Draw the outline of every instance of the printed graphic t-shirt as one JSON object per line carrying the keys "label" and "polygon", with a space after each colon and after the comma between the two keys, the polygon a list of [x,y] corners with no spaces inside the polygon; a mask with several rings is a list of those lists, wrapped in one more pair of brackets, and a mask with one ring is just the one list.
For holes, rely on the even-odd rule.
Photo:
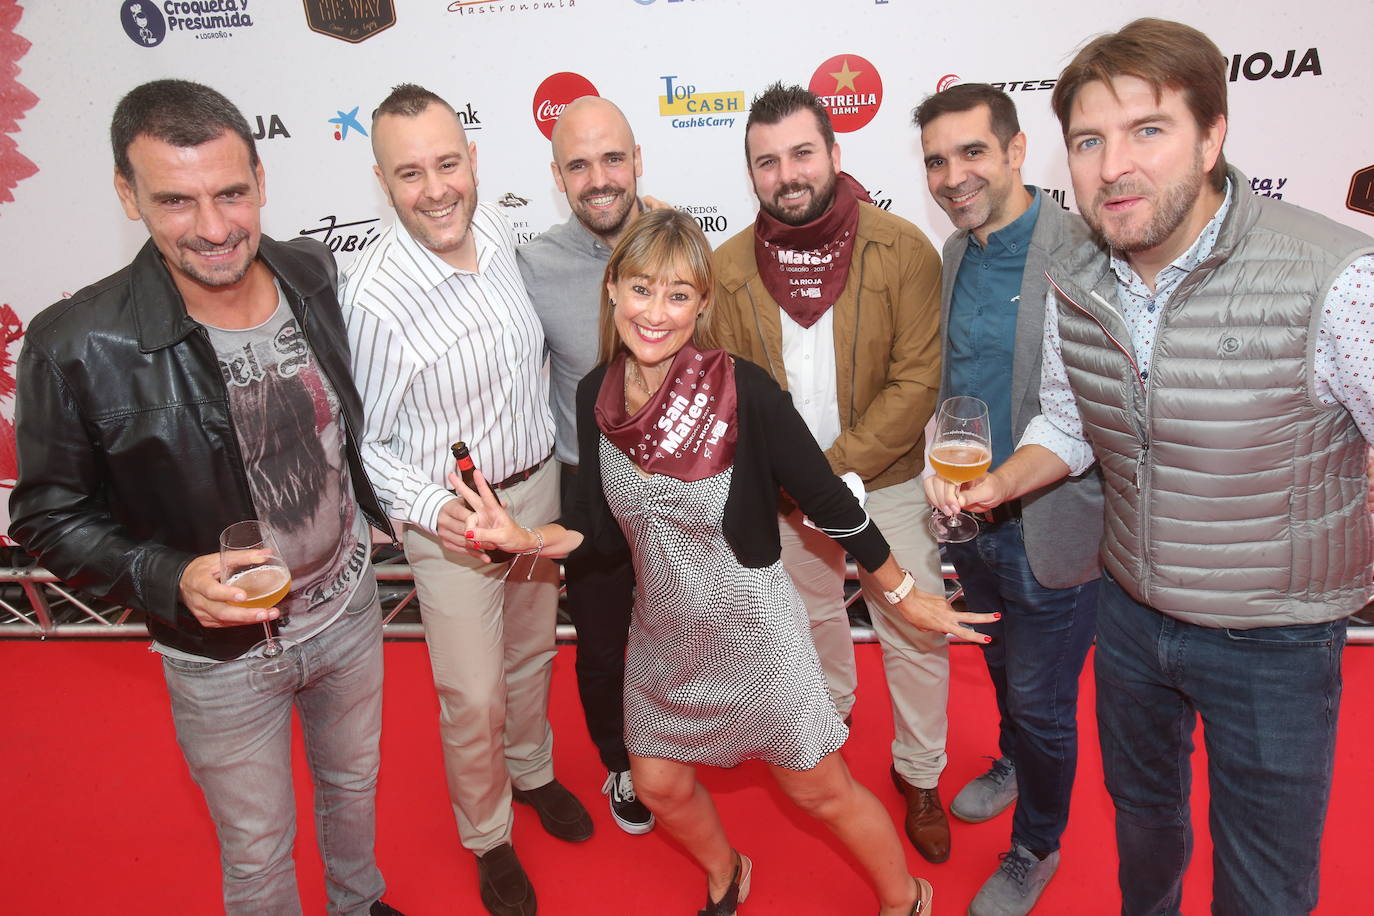
{"label": "printed graphic t-shirt", "polygon": [[279,304],[270,318],[258,327],[234,330],[207,327],[229,395],[230,410],[258,518],[272,527],[292,575],[291,590],[279,606],[283,614],[282,634],[298,641],[317,634],[347,607],[368,564],[370,544],[366,522],[356,504],[345,454],[346,438],[338,398],[313,357],[298,322],[278,288]]}

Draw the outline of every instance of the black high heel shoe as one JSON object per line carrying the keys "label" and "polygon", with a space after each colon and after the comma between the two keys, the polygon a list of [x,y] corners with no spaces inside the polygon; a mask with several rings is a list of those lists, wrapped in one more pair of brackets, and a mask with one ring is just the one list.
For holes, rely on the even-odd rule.
{"label": "black high heel shoe", "polygon": [[711,901],[708,887],[707,906],[698,912],[698,916],[735,916],[737,907],[745,901],[749,893],[752,874],[752,861],[741,853],[736,852],[738,859],[730,884],[725,893],[719,901]]}

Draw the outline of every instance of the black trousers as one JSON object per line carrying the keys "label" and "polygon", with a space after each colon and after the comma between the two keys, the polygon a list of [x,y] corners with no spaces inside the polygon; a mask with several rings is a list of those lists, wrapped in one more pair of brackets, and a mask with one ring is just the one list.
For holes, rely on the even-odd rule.
{"label": "black trousers", "polygon": [[[589,733],[603,763],[609,771],[629,770],[629,759],[625,748],[623,698],[625,655],[634,596],[634,570],[629,554],[609,555],[592,553],[583,558],[565,561],[566,605],[578,636],[575,668],[579,692]],[[577,467],[563,464],[561,468],[561,499],[565,516],[572,503],[577,477]]]}

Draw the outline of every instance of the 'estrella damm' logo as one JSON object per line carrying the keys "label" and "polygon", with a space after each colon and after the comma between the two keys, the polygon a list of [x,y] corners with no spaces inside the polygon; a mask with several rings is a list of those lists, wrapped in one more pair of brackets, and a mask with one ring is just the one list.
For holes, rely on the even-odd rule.
{"label": "'estrella damm' logo", "polygon": [[876,68],[871,62],[855,54],[841,54],[833,57],[821,64],[814,73],[808,87],[829,110],[833,128],[837,132],[852,132],[866,126],[876,115],[881,105],[883,92],[881,79]]}

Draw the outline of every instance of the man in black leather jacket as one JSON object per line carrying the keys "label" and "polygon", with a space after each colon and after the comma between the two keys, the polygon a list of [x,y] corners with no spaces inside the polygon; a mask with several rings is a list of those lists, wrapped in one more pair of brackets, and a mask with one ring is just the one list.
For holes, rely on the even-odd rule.
{"label": "man in black leather jacket", "polygon": [[[16,415],[19,479],[11,497],[12,535],[54,573],[86,592],[145,611],[167,682],[179,744],[209,807],[220,837],[225,908],[229,913],[300,912],[292,856],[295,805],[290,772],[291,707],[298,709],[314,778],[331,912],[388,914],[373,850],[382,680],[380,613],[371,567],[369,523],[391,534],[362,468],[353,433],[361,424],[330,252],[311,239],[278,243],[260,234],[265,187],[251,132],[239,111],[215,90],[185,81],[161,80],[138,87],[121,100],[112,123],[116,188],[129,218],[143,220],[152,237],[129,266],[47,309],[32,322],[20,358]],[[291,591],[272,609],[237,607],[249,595],[219,579],[219,534],[228,524],[255,517],[272,525],[292,574]],[[248,662],[267,625],[291,640],[287,671],[263,677]]]}

